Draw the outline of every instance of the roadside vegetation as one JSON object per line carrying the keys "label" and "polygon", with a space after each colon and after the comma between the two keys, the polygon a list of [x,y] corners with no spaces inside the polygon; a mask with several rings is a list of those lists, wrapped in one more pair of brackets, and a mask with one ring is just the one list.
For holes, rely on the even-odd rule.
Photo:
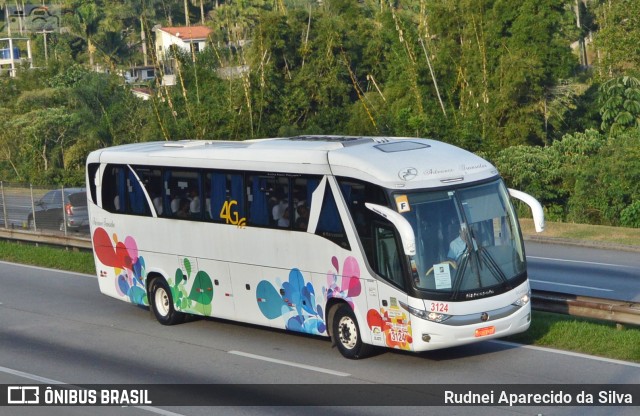
{"label": "roadside vegetation", "polygon": [[596,225],[555,222],[547,221],[544,232],[539,234],[535,232],[533,221],[527,218],[520,218],[520,223],[523,234],[527,237],[534,238],[539,237],[572,242],[578,244],[582,242],[588,244],[592,244],[605,246],[615,246],[619,245],[626,246],[629,250],[640,251],[640,228],[619,227]]}
{"label": "roadside vegetation", "polygon": [[570,351],[608,358],[640,363],[640,327],[631,326],[619,327],[614,323],[586,319],[545,312],[533,311],[531,328],[524,333],[505,338],[506,341]]}
{"label": "roadside vegetation", "polygon": [[[15,77],[0,74],[0,181],[49,185],[81,185],[86,154],[97,148],[134,142],[189,139],[236,140],[306,134],[381,135],[435,138],[478,153],[496,165],[510,186],[533,195],[544,205],[548,219],[554,221],[640,228],[640,55],[636,46],[640,33],[640,1],[523,0],[513,4],[494,0],[396,0],[324,0],[183,1],[49,0],[61,11],[61,30],[46,35],[46,47],[41,33],[30,33],[34,69],[20,68]],[[153,27],[204,25],[212,30],[203,49],[192,53],[169,52],[170,64],[160,62]],[[147,101],[136,98],[120,73],[146,62],[159,76],[143,86],[150,94]],[[163,74],[175,75],[176,86],[161,85]],[[0,16],[14,4],[0,1]],[[0,38],[10,29],[0,21]]]}
{"label": "roadside vegetation", "polygon": [[88,274],[95,275],[95,267],[92,253],[87,251],[81,251],[65,250],[58,247],[46,246],[35,246],[29,243],[23,243],[11,241],[0,241],[0,260],[14,263],[25,264],[42,267]]}
{"label": "roadside vegetation", "polygon": [[[640,362],[640,328],[631,326],[617,328],[614,323],[603,322],[543,312],[534,311],[531,328],[527,332],[510,337],[504,340],[530,345],[541,346],[628,361]],[[41,246],[36,248],[32,245],[4,241],[0,241],[0,260],[70,271],[95,275],[93,256],[90,252],[74,251],[69,251],[54,247]]]}

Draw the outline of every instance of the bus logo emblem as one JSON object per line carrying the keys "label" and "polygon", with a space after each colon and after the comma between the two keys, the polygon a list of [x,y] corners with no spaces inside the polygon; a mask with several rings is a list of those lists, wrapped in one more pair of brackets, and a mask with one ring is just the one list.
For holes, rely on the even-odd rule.
{"label": "bus logo emblem", "polygon": [[400,170],[398,174],[399,178],[405,181],[409,181],[414,179],[418,174],[418,172],[416,168],[409,167],[401,170]]}
{"label": "bus logo emblem", "polygon": [[483,312],[480,317],[482,322],[485,322],[489,320],[489,314],[487,312]]}

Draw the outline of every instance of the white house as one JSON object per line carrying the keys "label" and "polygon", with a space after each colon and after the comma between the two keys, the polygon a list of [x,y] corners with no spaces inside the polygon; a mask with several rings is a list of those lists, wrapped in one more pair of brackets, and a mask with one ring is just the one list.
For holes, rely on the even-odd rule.
{"label": "white house", "polygon": [[193,49],[196,53],[202,50],[206,47],[208,37],[213,30],[204,26],[186,26],[184,27],[163,27],[155,29],[156,37],[156,50],[159,61],[164,61],[172,45],[181,50],[189,52]]}

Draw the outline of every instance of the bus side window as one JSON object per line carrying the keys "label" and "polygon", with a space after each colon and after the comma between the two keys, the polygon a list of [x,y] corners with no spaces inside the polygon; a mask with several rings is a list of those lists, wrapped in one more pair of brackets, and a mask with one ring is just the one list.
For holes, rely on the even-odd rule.
{"label": "bus side window", "polygon": [[379,224],[374,224],[375,245],[376,251],[375,255],[374,268],[377,274],[381,276],[398,287],[404,288],[401,260],[401,256],[395,235],[392,227]]}
{"label": "bus side window", "polygon": [[343,248],[350,250],[350,247],[340,215],[332,192],[330,186],[326,186],[321,209],[320,215],[316,229],[316,234],[328,239]]}
{"label": "bus side window", "polygon": [[[153,204],[157,216],[162,216],[164,211],[162,195],[162,179],[161,170],[158,168],[150,168],[137,166],[139,167],[133,167],[140,180],[144,186]],[[146,215],[150,215],[150,211],[149,213]]]}
{"label": "bus side window", "polygon": [[96,205],[98,200],[97,197],[97,188],[96,184],[97,174],[99,170],[100,164],[98,163],[90,163],[87,168],[87,184],[89,188],[91,201]]}
{"label": "bus side window", "polygon": [[249,179],[249,188],[248,200],[250,203],[248,225],[261,226],[269,226],[269,217],[270,217],[268,200],[269,194],[268,180],[266,177],[258,175],[252,175],[248,177]]}
{"label": "bus side window", "polygon": [[375,244],[374,240],[375,234],[372,225],[374,222],[378,221],[380,217],[365,206],[366,201],[384,206],[389,206],[385,192],[382,187],[365,182],[349,178],[338,178],[343,197],[346,202],[358,235],[364,249],[365,255],[368,261],[373,267],[375,255]]}
{"label": "bus side window", "polygon": [[[135,215],[150,216],[151,212],[146,199],[145,194],[140,183],[133,172],[127,167],[126,177],[127,195],[128,196],[127,205],[125,209],[127,213]],[[118,199],[122,202],[122,199]]]}
{"label": "bus side window", "polygon": [[102,208],[110,212],[117,212],[124,213],[124,207],[126,195],[125,180],[125,174],[124,167],[116,165],[107,165],[104,174],[102,182]]}
{"label": "bus side window", "polygon": [[301,231],[307,231],[309,223],[310,210],[312,202],[312,196],[320,182],[320,178],[312,176],[297,178],[293,181],[293,193],[295,209],[292,221],[294,230]]}
{"label": "bus side window", "polygon": [[191,219],[196,220],[200,219],[202,215],[201,184],[201,179],[199,171],[189,170],[167,169],[164,173],[164,194],[162,199],[164,216],[182,219]]}
{"label": "bus side window", "polygon": [[205,208],[211,218],[211,221],[237,225],[242,224],[246,220],[244,206],[243,175],[238,173],[219,172],[215,172],[207,173],[205,181],[205,196],[206,194]]}

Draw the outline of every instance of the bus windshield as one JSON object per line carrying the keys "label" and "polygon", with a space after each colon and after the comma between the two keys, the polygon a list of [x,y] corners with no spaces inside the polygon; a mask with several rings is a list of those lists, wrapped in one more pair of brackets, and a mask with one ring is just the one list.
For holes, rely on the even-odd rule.
{"label": "bus windshield", "polygon": [[418,290],[450,295],[451,299],[464,298],[469,299],[480,293],[485,296],[495,293],[499,287],[510,289],[514,280],[522,277],[525,271],[525,259],[523,245],[513,208],[510,202],[508,192],[501,179],[489,183],[450,190],[412,192],[395,196],[399,210],[413,227],[416,241],[416,255],[410,258],[414,285]]}

